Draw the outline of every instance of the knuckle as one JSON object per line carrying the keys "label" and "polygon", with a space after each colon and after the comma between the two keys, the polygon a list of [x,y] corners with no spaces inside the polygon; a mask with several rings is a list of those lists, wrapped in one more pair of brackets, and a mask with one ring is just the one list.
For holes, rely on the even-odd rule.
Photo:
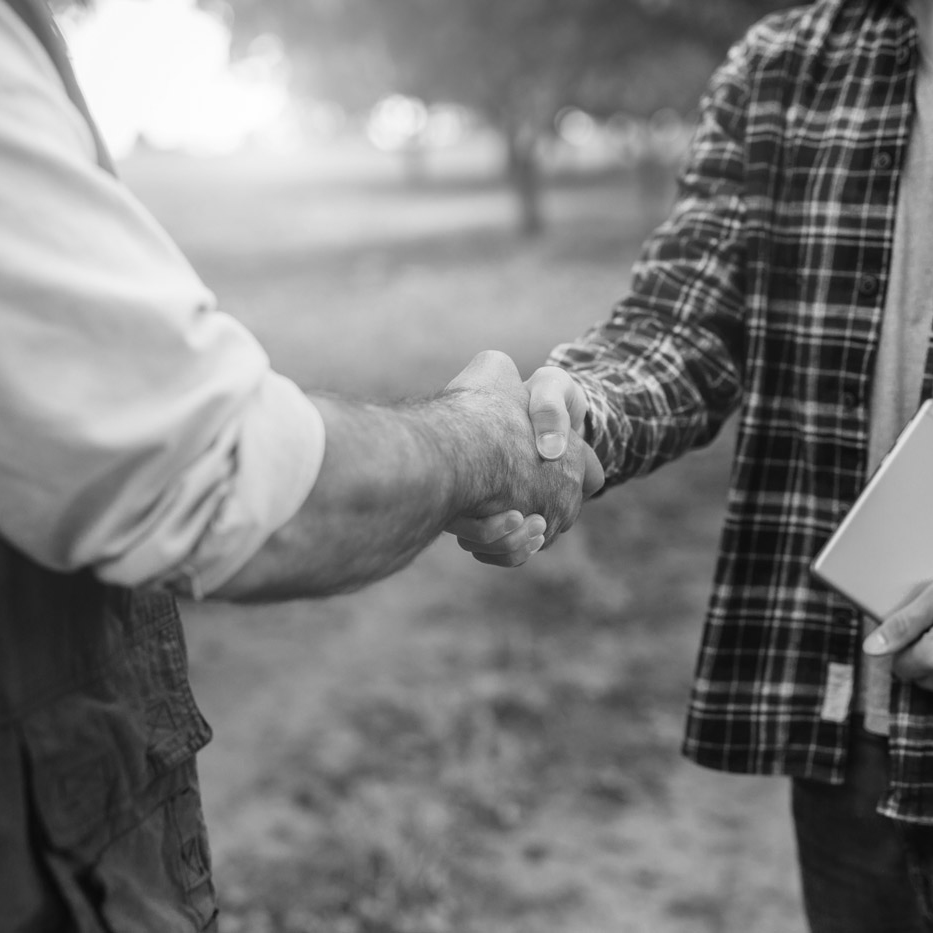
{"label": "knuckle", "polygon": [[893,616],[888,619],[885,624],[885,628],[888,635],[894,642],[901,643],[911,638],[913,633],[911,619],[902,613]]}
{"label": "knuckle", "polygon": [[495,541],[498,536],[492,522],[480,523],[471,533],[474,542],[480,544],[487,545]]}
{"label": "knuckle", "polygon": [[563,370],[554,366],[546,365],[537,368],[532,374],[529,381],[539,382],[546,381],[552,381],[558,379],[565,374]]}
{"label": "knuckle", "polygon": [[529,406],[529,413],[535,418],[543,418],[556,419],[560,417],[566,410],[565,406],[556,399],[549,396],[533,396]]}

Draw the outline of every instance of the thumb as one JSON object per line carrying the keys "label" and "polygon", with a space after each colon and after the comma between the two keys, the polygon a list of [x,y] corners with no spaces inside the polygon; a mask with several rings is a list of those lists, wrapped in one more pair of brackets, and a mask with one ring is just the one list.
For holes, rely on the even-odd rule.
{"label": "thumb", "polygon": [[550,365],[536,370],[526,383],[530,395],[529,413],[536,439],[536,446],[541,457],[546,460],[557,460],[566,452],[570,430],[581,427],[587,406],[585,396],[581,388],[565,370]]}
{"label": "thumb", "polygon": [[913,600],[884,620],[880,626],[864,640],[863,649],[867,655],[884,656],[896,653],[914,642],[933,625],[933,584],[925,587]]}

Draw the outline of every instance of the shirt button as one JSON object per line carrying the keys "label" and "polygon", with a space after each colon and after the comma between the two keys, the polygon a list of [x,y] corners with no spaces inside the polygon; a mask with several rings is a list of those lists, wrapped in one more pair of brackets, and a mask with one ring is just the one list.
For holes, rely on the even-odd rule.
{"label": "shirt button", "polygon": [[908,46],[903,45],[898,48],[896,55],[896,60],[898,64],[905,64],[910,57],[910,50]]}
{"label": "shirt button", "polygon": [[859,292],[865,296],[871,296],[877,293],[879,284],[877,276],[869,273],[862,276],[859,281],[858,286]]}
{"label": "shirt button", "polygon": [[873,158],[872,165],[875,170],[888,170],[893,164],[893,158],[890,152],[884,150],[880,150],[875,153]]}
{"label": "shirt button", "polygon": [[855,614],[850,610],[846,609],[839,609],[834,611],[833,616],[833,620],[836,625],[840,627],[844,627],[848,628],[852,623]]}
{"label": "shirt button", "polygon": [[851,391],[845,391],[842,396],[842,402],[843,408],[846,413],[851,413],[855,411],[858,406],[859,399],[857,394]]}

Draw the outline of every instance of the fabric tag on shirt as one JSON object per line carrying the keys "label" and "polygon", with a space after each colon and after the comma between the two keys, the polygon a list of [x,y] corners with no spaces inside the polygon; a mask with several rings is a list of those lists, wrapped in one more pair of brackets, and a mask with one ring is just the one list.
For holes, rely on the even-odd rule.
{"label": "fabric tag on shirt", "polygon": [[854,680],[854,669],[852,665],[831,662],[828,667],[828,676],[825,695],[820,718],[833,722],[844,722],[848,715],[853,694]]}

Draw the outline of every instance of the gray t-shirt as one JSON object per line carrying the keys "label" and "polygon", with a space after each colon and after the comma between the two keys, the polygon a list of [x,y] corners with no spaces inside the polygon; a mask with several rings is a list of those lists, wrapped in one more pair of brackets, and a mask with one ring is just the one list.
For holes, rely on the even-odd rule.
{"label": "gray t-shirt", "polygon": [[[933,63],[933,23],[928,14],[929,4],[918,0],[911,4],[919,25],[921,54],[916,87],[916,113],[905,167],[900,184],[891,267],[871,396],[868,470],[874,471],[918,406],[933,320]],[[869,730],[883,735],[888,733],[891,660],[863,657],[857,702]],[[865,635],[875,626],[867,621]]]}

